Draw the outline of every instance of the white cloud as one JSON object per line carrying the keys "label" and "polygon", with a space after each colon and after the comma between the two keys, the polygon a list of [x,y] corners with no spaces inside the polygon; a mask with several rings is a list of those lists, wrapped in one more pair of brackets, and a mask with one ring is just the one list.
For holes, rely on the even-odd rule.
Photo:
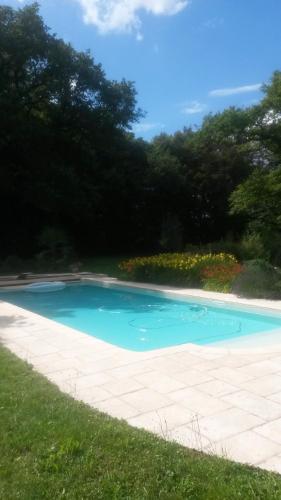
{"label": "white cloud", "polygon": [[80,4],[83,10],[85,23],[95,25],[101,34],[106,34],[112,32],[122,33],[123,32],[136,32],[138,40],[142,36],[140,32],[141,26],[141,21],[138,13],[142,10],[155,15],[175,15],[184,9],[191,0],[74,0]]}
{"label": "white cloud", "polygon": [[206,109],[206,105],[201,103],[200,102],[195,100],[196,101],[192,101],[189,103],[183,105],[181,112],[184,114],[198,114],[204,112]]}
{"label": "white cloud", "polygon": [[221,97],[240,94],[258,91],[261,90],[262,85],[263,84],[259,83],[258,84],[248,85],[230,88],[228,88],[216,89],[209,92],[209,95],[213,97]]}
{"label": "white cloud", "polygon": [[140,123],[135,125],[133,129],[135,133],[143,133],[148,132],[155,129],[162,129],[164,128],[164,124],[160,123],[142,122]]}

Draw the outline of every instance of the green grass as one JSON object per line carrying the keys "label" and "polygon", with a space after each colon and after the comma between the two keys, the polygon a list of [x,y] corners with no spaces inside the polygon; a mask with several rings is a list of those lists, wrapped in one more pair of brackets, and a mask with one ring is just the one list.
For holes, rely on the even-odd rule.
{"label": "green grass", "polygon": [[163,499],[167,500],[188,499],[230,500],[241,499],[281,499],[281,476],[250,468],[222,459],[201,454],[167,442],[143,431],[131,428],[127,424],[95,411],[63,394],[53,385],[5,349],[0,347],[0,498],[7,500],[73,499],[78,500],[88,499],[123,500]]}

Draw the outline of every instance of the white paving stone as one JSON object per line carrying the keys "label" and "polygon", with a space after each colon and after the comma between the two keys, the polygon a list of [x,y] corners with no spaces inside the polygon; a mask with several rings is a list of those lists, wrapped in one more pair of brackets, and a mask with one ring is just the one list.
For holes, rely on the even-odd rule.
{"label": "white paving stone", "polygon": [[189,448],[201,451],[208,447],[209,454],[213,448],[213,451],[215,448],[212,442],[205,436],[202,433],[198,427],[196,420],[195,418],[189,425],[183,425],[169,431],[168,436],[169,439]]}
{"label": "white paving stone", "polygon": [[128,422],[131,425],[151,431],[163,436],[163,437],[167,437],[167,432],[181,425],[190,423],[194,418],[194,414],[185,408],[180,405],[176,404],[169,405],[171,406],[161,408],[152,412],[144,413],[136,417],[129,419]]}
{"label": "white paving stone", "polygon": [[267,398],[270,400],[278,403],[281,404],[281,390],[280,392],[269,395]]}
{"label": "white paving stone", "polygon": [[69,378],[70,383],[76,387],[77,391],[82,390],[89,387],[98,386],[104,385],[104,384],[109,382],[113,379],[105,373],[95,373],[95,374],[80,376],[73,378]]}
{"label": "white paving stone", "polygon": [[172,400],[177,402],[199,415],[203,415],[205,416],[220,412],[230,407],[231,405],[217,398],[207,395],[193,387],[184,389],[169,394],[169,396]]}
{"label": "white paving stone", "polygon": [[223,396],[237,391],[239,390],[239,388],[233,385],[231,385],[223,381],[219,380],[213,380],[211,381],[197,385],[196,388],[212,396],[217,397]]}
{"label": "white paving stone", "polygon": [[281,391],[281,375],[270,374],[262,377],[257,378],[243,384],[243,388],[248,391],[252,392],[260,396],[268,396],[273,395]]}
{"label": "white paving stone", "polygon": [[156,371],[152,371],[143,374],[135,375],[135,379],[143,385],[149,387],[158,392],[163,394],[178,390],[185,387],[185,384],[177,380],[162,373]]}
{"label": "white paving stone", "polygon": [[213,442],[244,432],[246,430],[251,429],[264,423],[262,419],[254,415],[252,415],[238,408],[231,408],[217,414],[202,418],[197,421],[202,434],[209,438]]}
{"label": "white paving stone", "polygon": [[115,381],[111,381],[101,386],[102,389],[104,389],[113,395],[118,396],[132,392],[136,391],[143,388],[143,385],[135,380],[131,378],[127,379],[123,379]]}
{"label": "white paving stone", "polygon": [[193,386],[201,384],[213,380],[213,379],[208,373],[204,373],[203,371],[196,370],[191,368],[191,369],[178,372],[173,374],[173,378],[180,381],[181,383],[182,381],[185,386]]}
{"label": "white paving stone", "polygon": [[220,454],[229,459],[244,463],[255,465],[267,460],[277,454],[281,454],[281,446],[259,435],[252,431],[246,431],[216,444],[216,453]]}
{"label": "white paving stone", "polygon": [[273,420],[263,425],[258,427],[255,429],[256,433],[269,439],[281,445],[281,418],[278,419],[274,420]]}
{"label": "white paving stone", "polygon": [[256,395],[248,391],[240,391],[223,397],[224,401],[226,401],[231,404],[263,419],[267,421],[276,419],[281,416],[281,405],[270,400]]}
{"label": "white paving stone", "polygon": [[253,379],[253,376],[248,374],[249,373],[238,372],[239,369],[235,369],[227,367],[223,367],[213,370],[209,371],[209,375],[215,378],[223,381],[233,385],[245,382],[250,380]]}
{"label": "white paving stone", "polygon": [[97,409],[105,413],[107,413],[114,417],[122,419],[128,419],[138,414],[139,413],[137,409],[131,406],[124,401],[119,398],[112,398],[104,401],[98,402],[92,405]]}
{"label": "white paving stone", "polygon": [[153,390],[149,389],[144,389],[121,396],[122,401],[124,401],[133,407],[137,409],[141,413],[147,412],[151,410],[155,410],[168,405],[172,403],[167,397]]}
{"label": "white paving stone", "polygon": [[74,397],[92,406],[95,406],[95,403],[98,402],[106,400],[112,399],[112,394],[104,389],[101,385],[101,387],[94,387],[86,388],[82,390],[76,391],[75,387],[71,387],[71,386],[72,385],[68,384],[70,388],[69,393]]}
{"label": "white paving stone", "polygon": [[281,371],[281,362],[277,362],[273,360],[263,360],[265,361],[261,361],[251,364],[249,364],[240,368],[237,370],[239,373],[243,373],[254,377],[261,377],[262,375],[266,375],[279,372]]}
{"label": "white paving stone", "polygon": [[276,472],[280,474],[281,474],[281,456],[276,455],[263,462],[259,463],[259,467],[266,470]]}

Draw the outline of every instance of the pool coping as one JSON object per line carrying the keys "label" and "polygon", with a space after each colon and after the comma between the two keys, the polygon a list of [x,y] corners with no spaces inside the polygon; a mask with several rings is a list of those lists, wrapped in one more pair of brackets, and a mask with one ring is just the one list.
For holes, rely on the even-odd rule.
{"label": "pool coping", "polygon": [[[123,418],[131,425],[151,431],[165,438],[208,453],[216,453],[241,462],[250,463],[266,469],[281,472],[281,342],[275,345],[238,349],[216,346],[198,346],[194,344],[185,344],[143,352],[131,351],[113,345],[14,305],[0,301],[0,338],[3,344],[18,356],[32,364],[35,369],[68,394],[114,417]],[[281,312],[281,302],[237,298],[231,295],[120,281],[110,278],[86,277],[83,281],[108,285],[127,286],[198,299],[223,299],[224,303],[264,308]]]}

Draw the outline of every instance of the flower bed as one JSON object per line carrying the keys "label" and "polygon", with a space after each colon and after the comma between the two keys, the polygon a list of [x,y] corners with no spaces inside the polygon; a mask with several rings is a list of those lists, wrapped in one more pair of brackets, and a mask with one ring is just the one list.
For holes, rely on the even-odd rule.
{"label": "flower bed", "polygon": [[132,280],[165,284],[186,286],[191,287],[202,287],[209,290],[224,291],[230,291],[231,286],[234,279],[240,272],[242,268],[234,256],[230,254],[222,253],[215,254],[209,253],[204,255],[200,254],[180,253],[168,253],[147,257],[139,257],[127,260],[120,264],[120,268],[125,271],[128,278]]}

